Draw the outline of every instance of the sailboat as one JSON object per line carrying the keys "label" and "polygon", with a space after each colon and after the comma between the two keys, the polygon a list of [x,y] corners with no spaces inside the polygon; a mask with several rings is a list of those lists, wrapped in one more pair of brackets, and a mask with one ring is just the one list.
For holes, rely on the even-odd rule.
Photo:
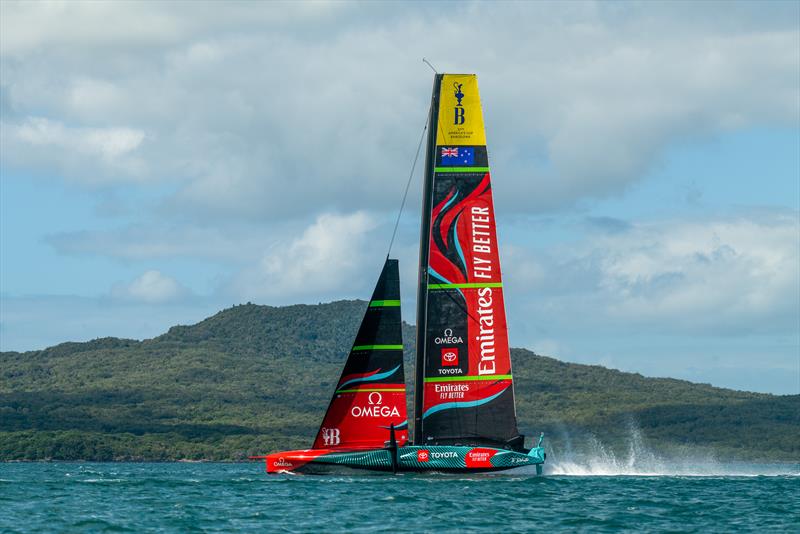
{"label": "sailboat", "polygon": [[280,452],[254,458],[265,459],[267,473],[327,473],[355,470],[395,472],[422,471],[455,472],[488,472],[534,465],[540,475],[545,458],[541,435],[535,448],[524,449],[524,438],[517,429],[513,382],[484,125],[476,75],[435,74],[427,140],[419,262],[413,440],[409,436],[405,383],[398,261],[387,258],[311,449]]}

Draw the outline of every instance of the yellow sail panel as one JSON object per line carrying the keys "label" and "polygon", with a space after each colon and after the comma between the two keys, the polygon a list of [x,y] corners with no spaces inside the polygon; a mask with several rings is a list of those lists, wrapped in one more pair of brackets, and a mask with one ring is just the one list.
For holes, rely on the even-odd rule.
{"label": "yellow sail panel", "polygon": [[486,145],[483,117],[476,75],[472,74],[461,75],[445,74],[442,79],[439,106],[436,145],[468,146]]}

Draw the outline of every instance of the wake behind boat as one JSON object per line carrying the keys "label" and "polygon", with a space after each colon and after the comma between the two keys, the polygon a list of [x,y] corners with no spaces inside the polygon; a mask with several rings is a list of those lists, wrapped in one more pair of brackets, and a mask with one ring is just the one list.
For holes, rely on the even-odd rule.
{"label": "wake behind boat", "polygon": [[264,456],[267,473],[289,472],[328,473],[344,470],[472,472],[495,471],[534,465],[540,474],[545,457],[541,436],[536,447],[524,449],[524,437],[518,432],[504,302],[484,126],[476,75],[436,74],[430,110],[423,202],[419,268],[413,442],[409,441],[401,323],[398,261],[387,259],[324,418],[311,449],[276,453]]}

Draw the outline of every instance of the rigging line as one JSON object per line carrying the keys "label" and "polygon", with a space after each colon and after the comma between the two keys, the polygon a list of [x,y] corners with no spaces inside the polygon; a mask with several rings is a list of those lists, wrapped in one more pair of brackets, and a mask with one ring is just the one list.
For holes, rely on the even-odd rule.
{"label": "rigging line", "polygon": [[423,128],[420,138],[407,183],[405,189],[401,204],[394,227],[387,254],[387,259],[389,258],[396,235],[403,210],[406,202],[409,189],[414,173],[423,142],[428,126],[430,118],[430,108]]}

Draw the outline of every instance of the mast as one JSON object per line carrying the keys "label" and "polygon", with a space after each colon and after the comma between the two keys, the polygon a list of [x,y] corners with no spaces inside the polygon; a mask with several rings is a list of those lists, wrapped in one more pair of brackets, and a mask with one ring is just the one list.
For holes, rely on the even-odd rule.
{"label": "mast", "polygon": [[427,296],[430,229],[430,214],[432,209],[433,191],[433,183],[436,155],[436,144],[439,108],[438,104],[442,79],[443,75],[436,73],[434,79],[430,110],[423,189],[418,277],[416,349],[414,409],[414,432],[413,441],[414,445],[423,445],[422,421],[425,368],[425,355],[426,343],[425,334],[427,330]]}

